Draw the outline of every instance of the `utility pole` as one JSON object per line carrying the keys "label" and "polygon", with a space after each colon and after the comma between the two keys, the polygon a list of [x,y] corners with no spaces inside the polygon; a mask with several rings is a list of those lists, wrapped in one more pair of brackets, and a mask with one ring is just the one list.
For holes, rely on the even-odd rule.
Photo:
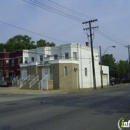
{"label": "utility pole", "polygon": [[92,35],[92,29],[98,28],[96,27],[91,27],[91,23],[94,22],[96,22],[98,20],[96,19],[92,20],[91,20],[81,23],[84,24],[89,24],[89,28],[85,28],[82,30],[89,30],[90,32],[90,36],[89,34],[90,38],[91,50],[92,63],[93,75],[93,88],[96,89],[96,82],[95,69],[94,61],[93,48],[93,42],[92,37],[93,33]]}
{"label": "utility pole", "polygon": [[128,48],[128,62],[129,66],[128,75],[128,79],[130,76],[130,45],[126,45],[128,46],[124,46]]}
{"label": "utility pole", "polygon": [[117,65],[118,75],[118,82],[120,78],[119,66],[119,63],[117,61]]}
{"label": "utility pole", "polygon": [[103,88],[103,80],[102,73],[103,75],[102,66],[102,57],[101,46],[99,46],[100,54],[100,70],[101,82],[101,88]]}

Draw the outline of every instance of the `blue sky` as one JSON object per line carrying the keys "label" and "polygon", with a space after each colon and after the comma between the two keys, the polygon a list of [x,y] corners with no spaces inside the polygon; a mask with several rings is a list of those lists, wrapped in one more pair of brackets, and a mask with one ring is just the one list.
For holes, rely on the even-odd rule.
{"label": "blue sky", "polygon": [[[85,32],[83,31],[83,27],[85,27],[81,23],[85,21],[80,22],[64,17],[48,11],[33,5],[23,1],[24,0],[0,0],[0,28],[1,32],[0,37],[0,43],[4,43],[10,38],[14,36],[19,34],[31,36],[32,40],[36,41],[40,39],[44,39],[47,41],[52,42],[52,41],[59,45],[67,43],[80,43],[85,44],[88,39]],[[61,5],[77,12],[87,15],[82,18],[86,21],[97,18],[98,22],[93,23],[92,26],[99,26],[99,29],[95,30],[94,43],[94,47],[98,49],[101,45],[103,53],[107,47],[115,45],[117,48],[109,48],[106,53],[113,54],[114,58],[118,61],[119,60],[128,60],[128,51],[125,45],[130,45],[130,24],[129,26],[130,20],[130,0],[51,0],[51,1]],[[36,33],[60,40],[62,41],[58,41],[31,33],[12,27],[2,23],[2,21],[18,27],[32,31]],[[35,0],[37,1],[50,4],[53,4],[47,0]],[[75,15],[81,17],[77,14]],[[30,0],[25,0],[28,1]],[[105,38],[104,36],[105,33]]]}

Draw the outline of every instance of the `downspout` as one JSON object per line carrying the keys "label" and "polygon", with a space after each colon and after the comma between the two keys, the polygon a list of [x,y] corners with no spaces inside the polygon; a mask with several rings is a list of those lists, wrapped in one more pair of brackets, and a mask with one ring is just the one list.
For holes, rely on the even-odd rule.
{"label": "downspout", "polygon": [[[77,71],[77,89],[79,89],[79,68]],[[79,55],[78,46],[78,42],[77,44],[77,59],[79,62]]]}

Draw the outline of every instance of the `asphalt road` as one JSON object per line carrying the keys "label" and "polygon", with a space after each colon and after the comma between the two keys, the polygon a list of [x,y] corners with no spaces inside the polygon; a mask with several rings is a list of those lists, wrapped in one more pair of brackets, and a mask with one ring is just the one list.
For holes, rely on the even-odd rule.
{"label": "asphalt road", "polygon": [[[120,118],[125,118],[126,120],[130,120],[130,86],[126,86],[124,87],[107,89],[90,91],[91,92],[72,93],[60,95],[46,96],[42,97],[42,95],[38,96],[36,95],[29,97],[29,95],[0,95],[0,99],[6,99],[6,102],[0,102],[0,130],[118,130],[117,123]],[[129,127],[124,130],[130,129]]]}

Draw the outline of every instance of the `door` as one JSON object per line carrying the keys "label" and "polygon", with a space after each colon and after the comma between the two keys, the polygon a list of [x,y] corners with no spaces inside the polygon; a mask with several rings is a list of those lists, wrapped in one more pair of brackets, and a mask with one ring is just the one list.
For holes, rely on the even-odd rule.
{"label": "door", "polygon": [[50,79],[50,68],[48,67],[44,68],[42,70],[42,80],[47,74],[48,76],[47,75],[48,79],[49,81]]}
{"label": "door", "polygon": [[103,74],[103,85],[108,85],[108,75],[107,74]]}
{"label": "door", "polygon": [[22,70],[21,73],[21,78],[23,81],[26,77],[27,79],[27,70]]}

